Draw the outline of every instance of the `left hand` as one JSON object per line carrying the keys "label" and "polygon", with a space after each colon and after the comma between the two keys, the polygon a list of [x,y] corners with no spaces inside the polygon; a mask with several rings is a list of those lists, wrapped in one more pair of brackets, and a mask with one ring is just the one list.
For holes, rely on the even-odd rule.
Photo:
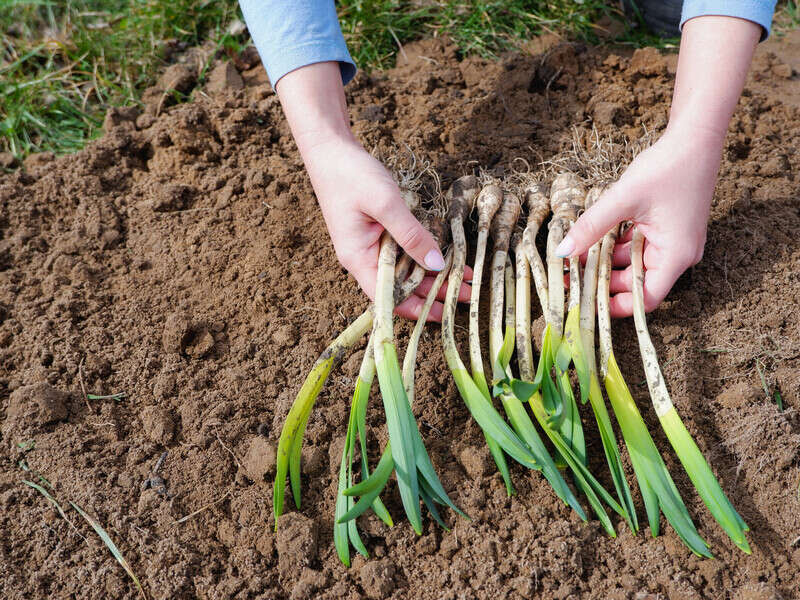
{"label": "left hand", "polygon": [[[575,223],[556,252],[564,256],[581,255],[615,225],[624,221],[633,221],[645,236],[643,259],[645,272],[644,291],[645,310],[652,311],[657,307],[683,272],[701,260],[705,244],[708,218],[721,156],[722,141],[718,133],[695,127],[683,129],[679,126],[670,126],[654,145],[636,157],[620,179],[590,208]],[[613,317],[627,317],[633,313],[632,276],[629,234],[618,239],[613,256],[613,269],[610,284],[610,312]]]}

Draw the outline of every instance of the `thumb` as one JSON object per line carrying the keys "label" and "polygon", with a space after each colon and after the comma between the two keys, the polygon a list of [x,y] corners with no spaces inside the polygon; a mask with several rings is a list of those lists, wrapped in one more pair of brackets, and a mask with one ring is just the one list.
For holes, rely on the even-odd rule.
{"label": "thumb", "polygon": [[425,229],[413,215],[399,196],[396,202],[392,202],[386,209],[373,216],[377,221],[381,223],[404,251],[420,265],[431,271],[441,271],[445,265],[444,257],[431,233]]}
{"label": "thumb", "polygon": [[632,194],[619,181],[600,197],[597,202],[584,212],[572,226],[567,234],[556,249],[556,255],[563,258],[584,253],[597,242],[613,227],[625,220],[631,219],[633,210]]}

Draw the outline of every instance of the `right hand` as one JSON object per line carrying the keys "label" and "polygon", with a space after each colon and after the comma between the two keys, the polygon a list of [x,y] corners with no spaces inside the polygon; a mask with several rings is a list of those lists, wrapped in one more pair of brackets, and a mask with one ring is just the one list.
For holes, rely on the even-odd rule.
{"label": "right hand", "polygon": [[[276,87],[286,116],[309,174],[337,255],[341,263],[355,278],[370,299],[374,301],[380,237],[385,228],[409,256],[428,270],[437,271],[443,268],[444,260],[436,241],[412,214],[401,197],[399,188],[383,165],[364,150],[350,131],[349,120],[339,67],[336,62],[323,62],[305,66],[289,73],[280,79]],[[396,314],[416,320],[424,303],[424,297],[431,288],[433,277],[427,277],[413,295],[396,307]],[[441,321],[443,306],[437,301],[431,309],[428,320]],[[469,301],[470,287],[464,284],[459,292],[459,301]],[[465,280],[471,280],[471,271],[465,270]],[[437,295],[443,301],[446,286]]]}
{"label": "right hand", "polygon": [[[369,298],[374,300],[380,239],[385,228],[409,256],[430,271],[439,271],[445,266],[442,254],[433,237],[410,212],[400,194],[400,190],[385,167],[354,140],[335,139],[317,144],[305,152],[305,162],[339,261],[354,277]],[[411,319],[416,319],[434,279],[434,275],[428,275],[412,296],[396,307],[396,314]],[[429,314],[429,320],[440,322],[446,288],[444,284]],[[469,301],[470,287],[463,283],[459,296],[460,301]],[[464,274],[469,278],[471,270]]]}

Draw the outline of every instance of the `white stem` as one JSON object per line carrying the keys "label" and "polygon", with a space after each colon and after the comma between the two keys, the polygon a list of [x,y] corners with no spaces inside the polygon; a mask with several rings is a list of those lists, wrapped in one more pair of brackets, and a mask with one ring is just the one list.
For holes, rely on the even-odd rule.
{"label": "white stem", "polygon": [[608,363],[613,351],[611,332],[610,309],[609,305],[610,297],[610,280],[612,268],[612,256],[617,237],[618,226],[614,226],[603,238],[599,258],[599,270],[597,284],[597,303],[600,357],[600,369],[603,380],[607,376]]}
{"label": "white stem", "polygon": [[375,358],[378,365],[382,362],[384,355],[384,343],[393,344],[394,276],[397,248],[397,244],[387,231],[381,237],[377,273],[375,300]]}
{"label": "white stem", "polygon": [[528,381],[532,381],[534,377],[534,368],[531,341],[531,281],[529,264],[524,247],[524,243],[521,239],[515,248],[516,276],[516,315],[515,319],[517,360],[521,379]]}
{"label": "white stem", "polygon": [[488,227],[479,229],[474,265],[470,304],[469,323],[469,350],[472,373],[484,373],[482,354],[480,348],[479,309],[480,296],[488,235]]}
{"label": "white stem", "polygon": [[644,237],[638,228],[634,228],[631,250],[631,255],[633,271],[633,314],[646,377],[650,394],[656,414],[661,417],[667,413],[673,406],[658,362],[657,355],[647,328],[643,295],[644,274],[643,267],[643,247]]}
{"label": "white stem", "polygon": [[427,296],[410,337],[403,363],[403,381],[409,403],[413,406],[414,394],[415,368],[419,342],[425,326],[431,308],[441,287],[448,276],[453,262],[453,252],[452,248],[446,253],[444,269],[438,273]]}

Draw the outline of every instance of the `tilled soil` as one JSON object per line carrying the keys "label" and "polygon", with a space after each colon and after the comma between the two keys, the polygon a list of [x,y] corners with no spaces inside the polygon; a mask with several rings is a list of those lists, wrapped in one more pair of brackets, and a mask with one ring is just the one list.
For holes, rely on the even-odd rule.
{"label": "tilled soil", "polygon": [[[252,54],[238,61],[245,80],[225,66],[193,103],[169,107],[169,96],[152,89],[145,112],[116,111],[107,118],[105,136],[81,152],[59,159],[40,155],[0,180],[0,592],[3,598],[135,598],[138,593],[105,547],[72,508],[66,511],[79,536],[38,492],[23,485],[23,465],[47,478],[63,506],[73,500],[103,524],[153,598],[433,598],[786,599],[800,597],[800,416],[800,262],[798,180],[800,132],[799,36],[763,45],[730,129],[703,261],[685,275],[649,322],[676,406],[751,530],[752,557],[730,544],[693,490],[651,411],[631,321],[615,322],[614,334],[623,372],[700,531],[711,545],[717,560],[694,558],[662,519],[662,536],[634,535],[616,518],[619,537],[611,539],[594,520],[585,525],[553,495],[541,475],[512,467],[518,494],[510,499],[444,365],[437,328],[430,325],[419,354],[417,419],[444,485],[473,521],[447,514],[450,532],[427,522],[420,538],[408,527],[393,483],[384,497],[398,524],[388,530],[372,516],[360,520],[372,559],[357,558],[349,570],[337,560],[331,534],[338,463],[360,350],[332,375],[313,412],[304,449],[304,505],[282,517],[276,535],[270,511],[275,441],[301,379],[330,339],[366,307],[366,299],[338,264],[279,105]],[[441,39],[406,47],[407,63],[376,78],[361,74],[347,87],[354,129],[367,146],[386,152],[398,144],[430,158],[446,184],[478,164],[503,174],[519,156],[533,164],[571,146],[572,126],[621,139],[665,127],[676,57],[543,42],[496,62],[462,57]],[[384,437],[378,400],[369,409],[374,452]],[[593,468],[610,488],[597,437],[588,436]],[[757,366],[787,406],[782,413],[762,389]],[[170,75],[191,88],[193,76],[174,68]],[[90,394],[126,393],[122,398],[85,399]],[[155,479],[152,472],[162,452],[169,451]],[[401,342],[411,329],[406,322],[397,327]],[[629,481],[635,481],[623,448]]]}

